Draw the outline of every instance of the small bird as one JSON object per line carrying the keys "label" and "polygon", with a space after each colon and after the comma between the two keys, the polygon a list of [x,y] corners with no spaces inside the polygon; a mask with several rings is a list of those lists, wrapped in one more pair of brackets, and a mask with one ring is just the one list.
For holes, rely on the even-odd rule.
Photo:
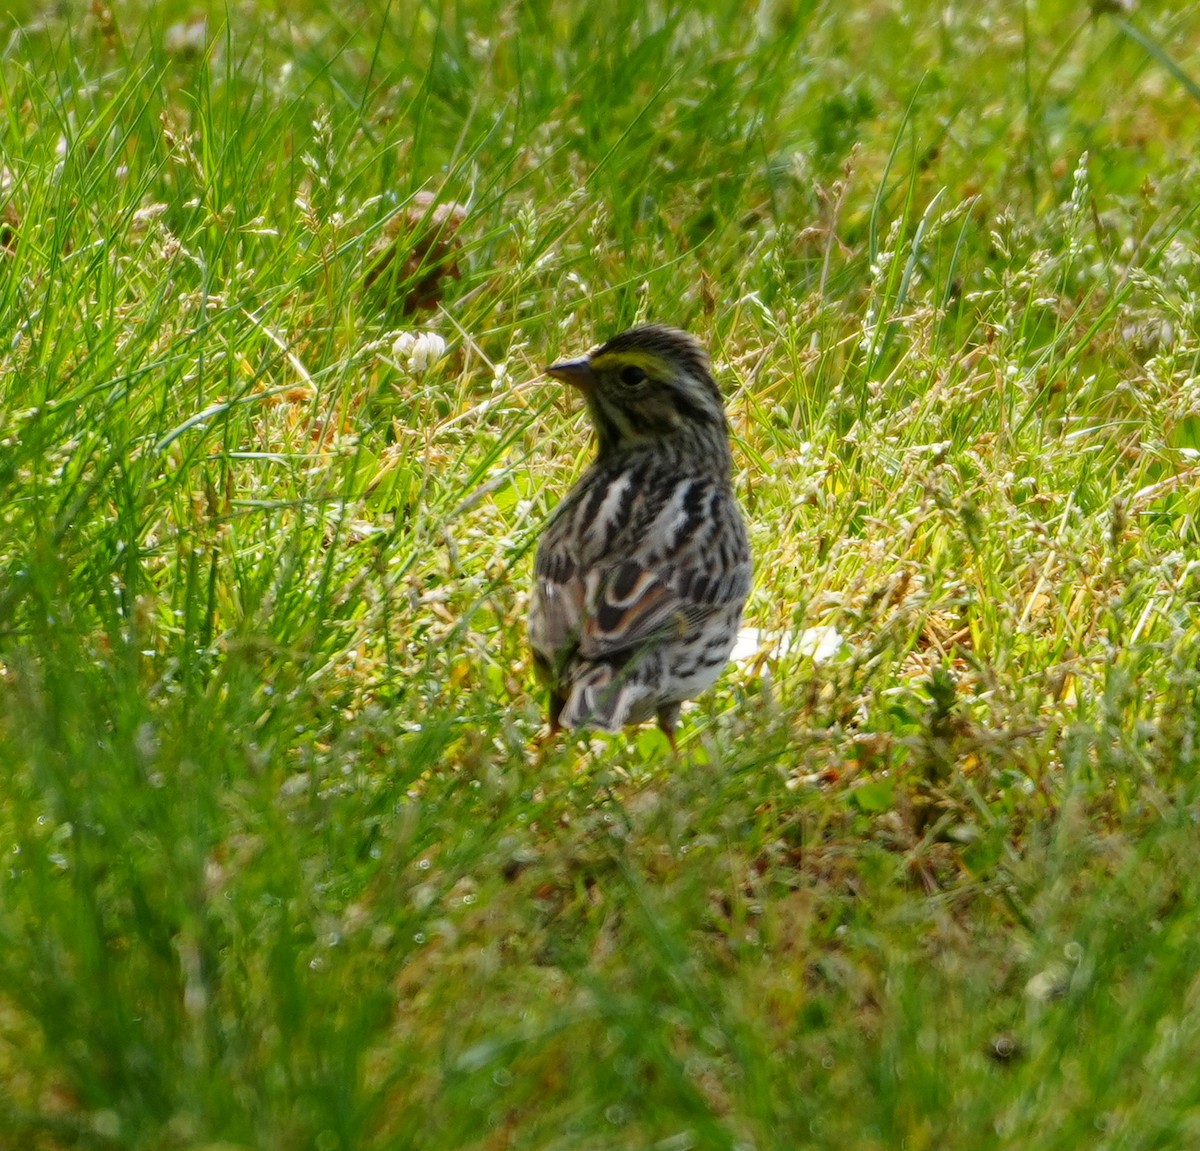
{"label": "small bird", "polygon": [[598,448],[593,463],[548,519],[538,547],[528,626],[535,667],[549,691],[550,731],[588,727],[616,731],[654,716],[673,746],[681,703],[710,688],[729,659],[750,587],[751,559],[747,534],[731,481],[732,464],[724,406],[705,352],[692,335],[666,326],[646,325],[623,332],[586,355],[549,366],[546,374],[580,389],[586,401]]}

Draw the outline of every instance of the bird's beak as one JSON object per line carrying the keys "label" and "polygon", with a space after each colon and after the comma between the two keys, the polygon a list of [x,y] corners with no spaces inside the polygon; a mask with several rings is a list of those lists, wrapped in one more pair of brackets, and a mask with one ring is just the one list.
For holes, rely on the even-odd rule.
{"label": "bird's beak", "polygon": [[574,386],[587,393],[592,388],[595,382],[595,374],[586,356],[576,359],[559,362],[546,368],[545,373],[556,379]]}

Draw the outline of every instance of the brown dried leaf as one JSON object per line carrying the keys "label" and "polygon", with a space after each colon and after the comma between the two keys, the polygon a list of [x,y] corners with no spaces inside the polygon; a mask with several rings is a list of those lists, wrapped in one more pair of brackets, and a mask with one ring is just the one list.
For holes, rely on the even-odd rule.
{"label": "brown dried leaf", "polygon": [[459,258],[463,248],[457,233],[467,214],[466,208],[453,200],[438,204],[433,193],[424,191],[416,194],[404,210],[395,216],[386,230],[384,241],[374,252],[363,282],[365,289],[381,292],[388,307],[403,313],[435,308],[441,301],[446,279],[460,279]]}
{"label": "brown dried leaf", "polygon": [[19,235],[20,216],[9,197],[15,182],[15,176],[9,168],[0,166],[0,254],[12,254],[16,251]]}

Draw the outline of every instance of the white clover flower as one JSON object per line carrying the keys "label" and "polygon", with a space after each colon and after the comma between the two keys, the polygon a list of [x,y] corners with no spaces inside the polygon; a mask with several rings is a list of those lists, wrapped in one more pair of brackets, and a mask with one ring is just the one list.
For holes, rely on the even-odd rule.
{"label": "white clover flower", "polygon": [[437,364],[445,354],[446,342],[442,336],[432,332],[424,332],[415,334],[408,332],[400,332],[392,343],[392,356],[415,374],[422,374]]}
{"label": "white clover flower", "polygon": [[826,625],[804,628],[797,638],[795,647],[801,654],[809,656],[815,664],[828,662],[836,657],[845,645],[845,641],[835,626]]}
{"label": "white clover flower", "polygon": [[764,655],[768,658],[775,659],[794,651],[811,659],[814,664],[826,663],[836,658],[847,644],[835,626],[823,625],[803,629],[795,636],[772,636],[764,629],[742,626],[737,633],[737,639],[730,657],[734,662],[743,663],[751,662]]}
{"label": "white clover flower", "polygon": [[431,332],[426,332],[417,336],[409,355],[409,365],[412,371],[419,373],[423,373],[436,364],[445,355],[446,343],[441,336]]}

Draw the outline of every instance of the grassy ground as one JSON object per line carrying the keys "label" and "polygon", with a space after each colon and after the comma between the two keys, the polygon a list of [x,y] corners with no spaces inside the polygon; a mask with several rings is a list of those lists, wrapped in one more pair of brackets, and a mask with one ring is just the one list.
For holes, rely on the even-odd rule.
{"label": "grassy ground", "polygon": [[[1200,552],[1200,332],[1197,327],[1200,10],[1157,4],[1098,14],[1077,3],[970,5],[795,3],[667,5],[615,0],[602,20],[581,4],[311,4],[105,6],[22,6],[0,21],[0,850],[0,1148],[855,1148],[1172,1149],[1200,1144]],[[711,346],[734,421],[738,481],[757,550],[747,655],[684,720],[679,764],[654,731],[530,750],[542,718],[522,631],[536,529],[588,457],[586,422],[539,368],[643,318],[690,327]]]}

